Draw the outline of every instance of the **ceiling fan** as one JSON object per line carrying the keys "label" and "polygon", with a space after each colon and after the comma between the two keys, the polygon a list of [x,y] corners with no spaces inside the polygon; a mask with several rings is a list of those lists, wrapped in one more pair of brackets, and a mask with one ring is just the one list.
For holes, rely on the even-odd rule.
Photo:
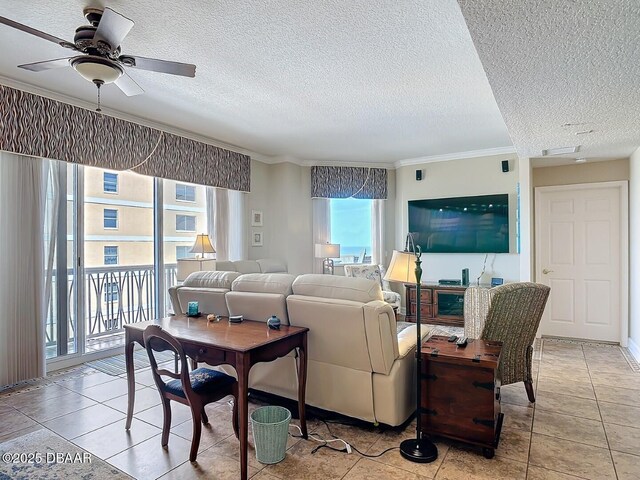
{"label": "ceiling fan", "polygon": [[138,95],[145,91],[124,71],[128,67],[157,72],[190,77],[195,77],[196,65],[121,54],[121,43],[134,25],[133,21],[107,7],[103,8],[85,8],[83,12],[89,24],[76,28],[73,43],[1,16],[0,23],[52,42],[77,52],[75,56],[19,65],[17,67],[36,72],[69,66],[73,67],[82,77],[96,85],[98,89],[98,111],[100,111],[100,87],[105,84],[113,83],[128,96]]}

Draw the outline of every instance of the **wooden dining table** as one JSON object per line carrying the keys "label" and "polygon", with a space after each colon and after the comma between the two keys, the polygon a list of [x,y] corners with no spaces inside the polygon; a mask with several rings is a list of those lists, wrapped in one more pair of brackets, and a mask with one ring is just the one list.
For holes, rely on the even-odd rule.
{"label": "wooden dining table", "polygon": [[211,366],[226,364],[231,366],[237,371],[238,385],[238,403],[241,479],[247,479],[248,425],[248,382],[250,369],[255,363],[271,361],[286,355],[294,349],[298,349],[298,411],[303,438],[308,438],[305,411],[305,394],[307,370],[307,336],[308,328],[283,325],[277,330],[268,328],[265,322],[247,321],[232,323],[225,317],[216,322],[208,322],[205,317],[194,318],[182,315],[125,325],[125,355],[128,386],[128,403],[126,424],[125,429],[129,430],[132,422],[135,397],[135,378],[133,360],[135,342],[144,347],[143,332],[148,325],[159,325],[181,343],[186,355],[196,362],[203,362]]}

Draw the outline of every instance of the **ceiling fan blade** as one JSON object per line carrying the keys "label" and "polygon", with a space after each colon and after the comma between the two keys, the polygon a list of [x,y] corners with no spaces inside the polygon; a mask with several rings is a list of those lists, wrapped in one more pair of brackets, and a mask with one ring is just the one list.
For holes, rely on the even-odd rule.
{"label": "ceiling fan blade", "polygon": [[131,20],[124,16],[107,7],[104,10],[96,31],[94,36],[94,40],[97,41],[101,40],[109,44],[112,51],[117,48],[128,34],[135,23]]}
{"label": "ceiling fan blade", "polygon": [[125,55],[118,59],[125,64],[125,65],[144,70],[183,76],[190,77],[195,77],[196,65],[162,60],[136,56]]}
{"label": "ceiling fan blade", "polygon": [[144,93],[144,90],[125,72],[114,82],[119,89],[128,96],[133,96],[138,95]]}
{"label": "ceiling fan blade", "polygon": [[31,63],[17,66],[17,67],[36,72],[64,67],[69,66],[69,60],[75,57],[66,57],[64,58]]}
{"label": "ceiling fan blade", "polygon": [[52,42],[68,48],[75,48],[75,46],[69,42],[65,40],[46,33],[36,29],[19,23],[5,17],[0,17],[0,23],[4,24],[11,27],[22,31],[41,38]]}

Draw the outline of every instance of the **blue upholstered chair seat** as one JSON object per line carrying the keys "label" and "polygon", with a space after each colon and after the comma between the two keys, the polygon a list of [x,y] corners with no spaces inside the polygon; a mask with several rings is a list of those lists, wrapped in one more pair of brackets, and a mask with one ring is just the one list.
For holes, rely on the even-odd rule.
{"label": "blue upholstered chair seat", "polygon": [[[198,368],[189,373],[191,385],[194,392],[198,394],[204,394],[213,393],[220,388],[231,384],[235,382],[235,378],[222,372],[206,368]],[[175,379],[166,383],[165,391],[174,395],[186,398],[182,385],[181,380]]]}

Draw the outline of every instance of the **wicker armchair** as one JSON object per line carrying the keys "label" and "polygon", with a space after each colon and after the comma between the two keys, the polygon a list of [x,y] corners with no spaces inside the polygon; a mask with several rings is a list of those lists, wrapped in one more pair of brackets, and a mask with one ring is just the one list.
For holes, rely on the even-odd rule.
{"label": "wicker armchair", "polygon": [[479,338],[504,342],[500,366],[503,386],[523,381],[530,402],[535,402],[532,380],[532,366],[533,344],[550,291],[549,286],[528,282],[522,282],[503,285],[495,288],[469,287],[465,293],[464,305],[465,335],[471,338]]}

